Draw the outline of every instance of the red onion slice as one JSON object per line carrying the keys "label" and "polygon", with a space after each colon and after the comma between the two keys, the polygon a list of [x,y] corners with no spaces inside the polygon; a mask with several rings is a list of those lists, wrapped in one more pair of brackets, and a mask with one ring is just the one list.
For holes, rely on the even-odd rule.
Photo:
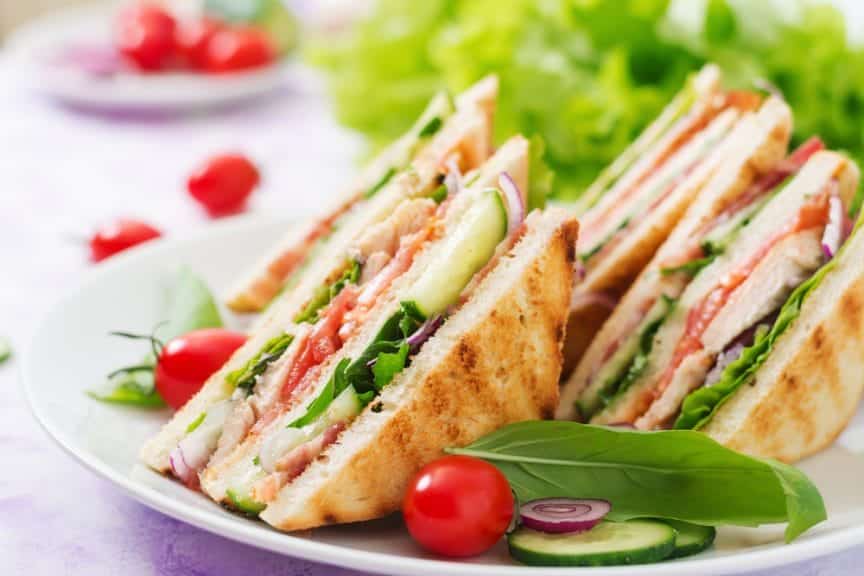
{"label": "red onion slice", "polygon": [[424,342],[430,338],[437,330],[443,322],[443,315],[437,315],[427,321],[406,340],[412,352],[416,352]]}
{"label": "red onion slice", "polygon": [[602,520],[611,511],[611,505],[607,500],[593,499],[548,498],[530,501],[520,506],[520,514],[523,525],[532,529],[548,533],[556,533],[579,532],[589,530]]}
{"label": "red onion slice", "polygon": [[499,186],[507,206],[508,220],[508,235],[513,233],[521,225],[525,218],[526,214],[526,210],[525,201],[520,190],[511,177],[507,172],[502,172],[499,177]]}
{"label": "red onion slice", "polygon": [[836,193],[836,185],[829,200],[829,207],[828,222],[824,230],[822,238],[822,249],[827,258],[832,259],[839,249],[842,240],[844,224],[843,206],[840,198]]}

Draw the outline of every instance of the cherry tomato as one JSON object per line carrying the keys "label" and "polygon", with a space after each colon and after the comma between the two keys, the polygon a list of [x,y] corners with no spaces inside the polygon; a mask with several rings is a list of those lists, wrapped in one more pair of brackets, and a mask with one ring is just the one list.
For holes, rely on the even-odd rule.
{"label": "cherry tomato", "polygon": [[182,407],[203,385],[210,375],[216,372],[246,340],[245,334],[220,328],[212,328],[193,331],[169,341],[163,348],[159,356],[154,372],[156,388],[163,399],[176,410]]}
{"label": "cherry tomato", "polygon": [[210,73],[225,73],[262,67],[272,62],[275,58],[276,51],[271,41],[264,31],[253,28],[225,28],[214,35],[209,44],[206,69]]}
{"label": "cherry tomato", "polygon": [[411,536],[422,546],[432,552],[451,557],[464,557],[480,554],[495,544],[507,530],[513,515],[514,499],[507,480],[499,470],[485,461],[465,456],[447,456],[429,464],[419,471],[410,484],[403,501],[403,516]]}
{"label": "cherry tomato", "polygon": [[211,216],[218,216],[234,212],[242,209],[248,197],[260,181],[260,174],[255,165],[245,156],[238,154],[226,154],[216,156],[210,159],[191,175],[187,183],[187,189],[190,195],[202,205]]}
{"label": "cherry tomato", "polygon": [[160,237],[161,232],[149,224],[139,220],[121,218],[97,230],[91,237],[89,241],[91,261],[99,262],[117,253],[147,241]]}
{"label": "cherry tomato", "polygon": [[157,4],[144,2],[122,10],[118,18],[115,33],[115,45],[120,53],[140,70],[149,72],[162,70],[168,67],[175,57],[175,21],[171,14]]}
{"label": "cherry tomato", "polygon": [[207,67],[209,46],[212,39],[216,33],[225,26],[220,22],[206,17],[181,23],[177,29],[175,39],[178,51],[183,64],[194,70],[203,70]]}

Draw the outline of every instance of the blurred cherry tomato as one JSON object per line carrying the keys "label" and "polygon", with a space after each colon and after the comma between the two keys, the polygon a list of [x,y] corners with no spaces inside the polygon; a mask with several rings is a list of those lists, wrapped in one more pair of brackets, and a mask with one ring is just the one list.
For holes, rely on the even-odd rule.
{"label": "blurred cherry tomato", "polygon": [[163,399],[176,410],[183,406],[203,385],[210,376],[222,367],[231,356],[246,340],[245,334],[220,328],[212,328],[193,331],[169,341],[163,348],[159,356],[154,372],[156,388]]}
{"label": "blurred cherry tomato", "polygon": [[245,156],[238,154],[215,155],[192,174],[187,183],[187,189],[190,195],[202,205],[212,217],[235,212],[241,209],[249,196],[260,181],[260,174],[255,165]]}
{"label": "blurred cherry tomato", "polygon": [[115,44],[120,53],[142,71],[156,71],[166,69],[176,57],[175,42],[175,20],[165,9],[154,3],[144,2],[127,7],[121,11],[117,21],[115,33]]}
{"label": "blurred cherry tomato", "polygon": [[276,51],[273,44],[265,32],[259,29],[246,27],[247,28],[226,28],[219,31],[214,35],[209,43],[206,70],[211,73],[225,73],[262,67],[272,62],[275,58]]}
{"label": "blurred cherry tomato", "polygon": [[97,230],[91,237],[89,241],[91,261],[99,262],[117,253],[147,241],[160,237],[161,232],[147,223],[139,220],[121,218]]}
{"label": "blurred cherry tomato", "polygon": [[508,482],[502,473],[492,465],[482,460],[465,456],[446,456],[429,464],[419,471],[410,484],[403,500],[403,516],[408,529],[415,541],[430,551],[450,557],[465,557],[480,554],[495,544],[507,530],[513,515],[514,499]]}
{"label": "blurred cherry tomato", "polygon": [[203,70],[207,67],[209,46],[212,39],[217,32],[225,27],[222,23],[213,19],[204,17],[180,23],[177,29],[175,38],[178,51],[183,64],[194,70]]}

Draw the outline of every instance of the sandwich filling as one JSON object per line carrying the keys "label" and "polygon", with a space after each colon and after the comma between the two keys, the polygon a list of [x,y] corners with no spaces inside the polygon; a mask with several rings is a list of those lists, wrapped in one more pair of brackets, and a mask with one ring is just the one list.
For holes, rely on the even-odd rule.
{"label": "sandwich filling", "polygon": [[[397,278],[409,268],[422,246],[439,235],[439,223],[446,215],[457,187],[445,188],[434,190],[431,196],[405,200],[387,218],[370,228],[351,245],[345,265],[333,274],[331,280],[322,285],[293,319],[293,323],[266,343],[244,366],[228,374],[225,379],[225,398],[197,417],[170,456],[172,472],[190,486],[197,487],[199,473],[211,459],[218,460],[228,455],[253,427],[263,428],[314,381],[320,375],[320,366],[354,336],[372,308]],[[441,181],[449,177],[460,178],[457,153],[441,161]]]}
{"label": "sandwich filling", "polygon": [[[771,171],[755,181],[714,218],[706,222],[693,234],[691,243],[682,247],[679,253],[659,265],[658,289],[654,295],[647,296],[628,322],[620,327],[619,336],[611,341],[604,353],[602,361],[590,377],[587,387],[575,404],[583,419],[590,419],[620,399],[633,383],[643,377],[654,345],[654,337],[675,309],[677,300],[698,274],[726,250],[764,207],[823,145],[818,139],[810,139]],[[698,340],[702,333],[734,290],[775,243],[766,244],[736,276],[730,276],[722,291],[707,299],[700,313],[693,312],[693,325],[686,342],[668,369],[673,374]]]}
{"label": "sandwich filling", "polygon": [[366,170],[364,181],[357,192],[333,210],[320,218],[299,243],[284,251],[271,264],[268,271],[282,283],[282,290],[293,287],[298,282],[303,270],[313,254],[321,250],[334,231],[345,224],[355,213],[362,210],[365,203],[377,194],[402,173],[410,169],[412,157],[440,131],[446,121],[453,113],[453,106],[449,96],[442,94],[434,98],[410,130],[381,155],[374,164]]}
{"label": "sandwich filling", "polygon": [[[228,504],[244,512],[256,514],[275,498],[281,488],[298,476],[346,430],[364,409],[380,410],[375,399],[413,359],[476,285],[472,280],[488,268],[502,253],[498,246],[515,242],[525,229],[519,224],[525,210],[514,206],[515,201],[494,187],[464,192],[472,195],[469,205],[436,244],[434,254],[425,264],[422,272],[409,286],[402,286],[394,301],[394,309],[355,356],[344,355],[338,362],[329,362],[330,376],[323,382],[324,373],[309,368],[304,375],[285,380],[282,385],[282,400],[267,418],[260,419],[250,433],[252,450],[242,453],[242,459],[221,472],[225,478]],[[438,230],[443,224],[443,214],[438,212],[431,227]],[[435,231],[422,234],[425,243],[433,238]],[[357,293],[352,299],[359,304],[363,293]],[[425,244],[417,241],[416,252]]]}
{"label": "sandwich filling", "polygon": [[675,145],[664,154],[653,159],[653,164],[643,175],[624,186],[612,187],[609,198],[586,213],[579,243],[580,259],[589,267],[594,265],[634,228],[660,206],[673,191],[707,159],[716,147],[732,130],[742,113],[758,108],[759,97],[754,94],[734,92],[725,94],[711,102],[710,112],[686,115],[677,122],[684,125],[675,127],[680,135]]}

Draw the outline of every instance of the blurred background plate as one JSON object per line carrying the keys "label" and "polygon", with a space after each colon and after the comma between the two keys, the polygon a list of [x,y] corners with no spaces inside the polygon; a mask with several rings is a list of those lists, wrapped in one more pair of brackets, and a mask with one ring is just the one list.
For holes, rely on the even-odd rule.
{"label": "blurred background plate", "polygon": [[[93,108],[150,109],[200,109],[246,101],[271,94],[289,85],[294,89],[311,86],[300,66],[290,58],[259,70],[214,76],[179,72],[175,73],[145,74],[124,72],[106,74],[72,65],[73,53],[87,52],[108,59],[112,57],[112,23],[119,3],[103,1],[69,7],[52,12],[17,29],[8,39],[6,52],[29,89],[66,103]],[[178,13],[191,12],[193,5],[182,4],[174,7]]]}
{"label": "blurred background plate", "polygon": [[[786,565],[831,553],[864,542],[864,493],[859,486],[864,474],[864,420],[861,413],[834,446],[801,465],[824,495],[830,518],[791,544],[784,546],[782,525],[756,529],[720,528],[714,550],[684,560],[634,567],[576,569],[532,568],[517,565],[509,558],[503,541],[486,554],[466,561],[443,561],[421,551],[412,541],[397,515],[378,521],[320,529],[290,535],[279,533],[260,523],[229,513],[203,496],[137,463],[140,445],[171,416],[166,410],[153,412],[97,403],[84,394],[86,389],[114,367],[134,362],[140,350],[106,334],[118,328],[147,333],[158,320],[166,281],[181,264],[188,264],[218,292],[225,289],[237,271],[285,232],[285,223],[256,217],[247,217],[221,223],[182,239],[163,240],[120,255],[86,275],[80,286],[66,293],[41,322],[29,352],[24,355],[23,377],[30,403],[41,424],[58,443],[81,462],[150,507],[216,534],[286,555],[380,573],[440,576],[522,576],[584,573],[599,576],[651,576],[733,574]],[[39,351],[52,351],[50,361]]]}

